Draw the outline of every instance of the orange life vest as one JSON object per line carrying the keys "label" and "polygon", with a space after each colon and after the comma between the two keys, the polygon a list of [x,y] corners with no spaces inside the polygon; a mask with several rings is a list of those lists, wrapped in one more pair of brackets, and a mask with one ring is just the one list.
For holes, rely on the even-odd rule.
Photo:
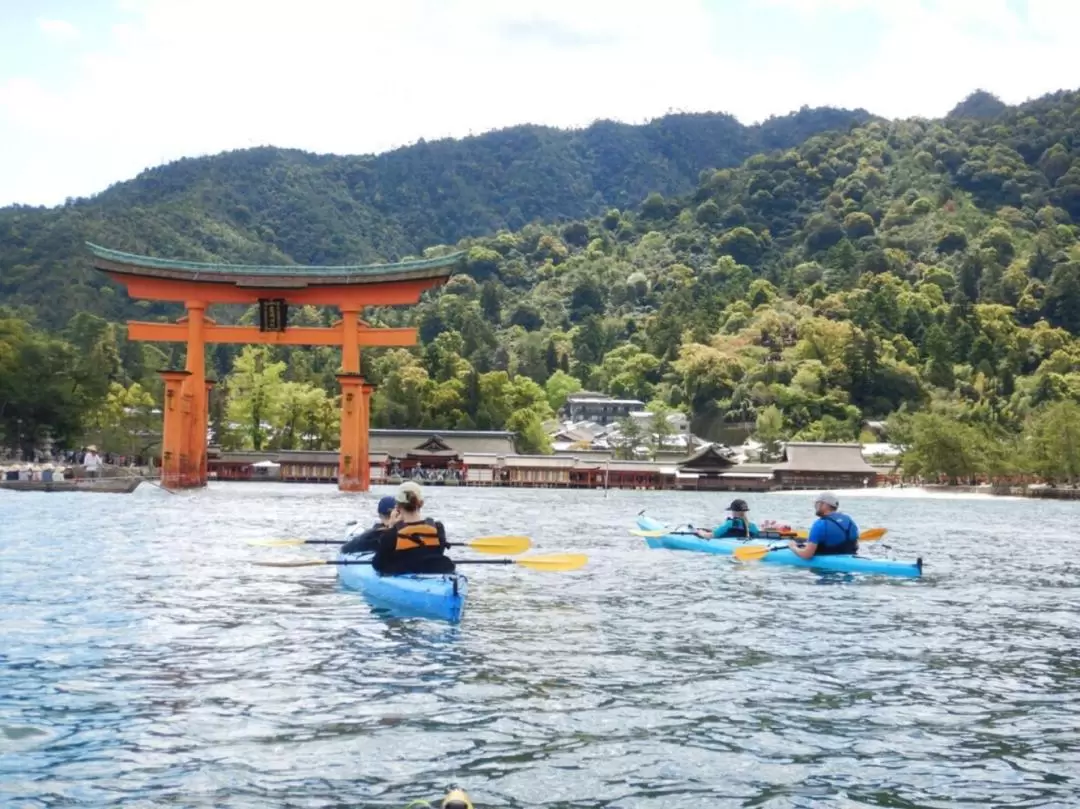
{"label": "orange life vest", "polygon": [[395,552],[401,552],[422,549],[438,549],[440,545],[439,532],[434,520],[427,519],[420,523],[402,524],[395,525],[396,537]]}

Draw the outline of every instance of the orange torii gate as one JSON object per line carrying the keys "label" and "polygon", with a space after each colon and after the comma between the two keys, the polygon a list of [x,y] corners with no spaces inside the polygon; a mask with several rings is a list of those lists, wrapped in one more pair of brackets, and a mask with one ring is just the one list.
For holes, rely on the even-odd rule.
{"label": "orange torii gate", "polygon": [[[360,347],[414,345],[418,337],[414,328],[372,328],[359,317],[365,306],[416,304],[423,291],[445,283],[463,256],[461,251],[442,257],[391,264],[323,267],[234,265],[181,261],[129,254],[87,243],[96,267],[124,286],[132,298],[183,303],[188,313],[174,324],[136,321],[128,322],[129,340],[187,343],[186,369],[159,371],[165,383],[162,455],[162,485],[171,489],[206,486],[209,395],[214,383],[205,379],[205,346],[206,342],[284,345],[333,345],[342,347],[342,366],[337,378],[341,387],[341,436],[338,482],[341,491],[367,491],[370,485],[369,444],[370,398],[373,388],[360,374]],[[341,319],[328,328],[287,327],[288,305],[334,305],[341,311]],[[214,304],[260,304],[259,327],[219,325],[206,315],[207,306]]]}

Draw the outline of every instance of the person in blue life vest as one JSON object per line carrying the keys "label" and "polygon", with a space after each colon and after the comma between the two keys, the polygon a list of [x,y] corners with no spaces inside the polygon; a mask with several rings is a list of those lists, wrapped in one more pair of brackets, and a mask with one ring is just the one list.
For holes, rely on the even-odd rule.
{"label": "person in blue life vest", "polygon": [[802,559],[812,559],[815,555],[838,554],[855,554],[858,549],[859,528],[850,516],[839,512],[839,503],[835,494],[825,492],[818,495],[814,503],[817,519],[812,525],[806,540],[794,540],[789,543],[789,548]]}
{"label": "person in blue life vest", "polygon": [[391,518],[391,525],[380,532],[379,545],[372,562],[375,571],[381,575],[394,575],[410,573],[452,573],[456,565],[444,554],[448,546],[443,524],[433,519],[422,517],[421,510],[424,504],[421,486],[411,480],[401,485],[395,495],[396,506]]}
{"label": "person in blue life vest", "polygon": [[725,522],[718,526],[711,532],[705,529],[698,529],[695,533],[702,538],[739,538],[746,539],[761,536],[758,526],[749,520],[748,515],[749,507],[745,500],[737,499],[730,504],[727,510],[731,515]]}
{"label": "person in blue life vest", "polygon": [[359,535],[351,538],[340,549],[340,553],[352,553],[375,552],[378,548],[382,532],[391,525],[391,517],[396,505],[396,500],[394,496],[388,495],[380,499],[377,507],[378,519],[373,526]]}

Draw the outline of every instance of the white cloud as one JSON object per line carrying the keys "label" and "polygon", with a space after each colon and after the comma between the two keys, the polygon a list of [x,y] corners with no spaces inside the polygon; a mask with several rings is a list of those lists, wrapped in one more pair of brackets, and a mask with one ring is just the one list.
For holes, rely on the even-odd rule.
{"label": "white cloud", "polygon": [[73,24],[65,20],[39,18],[37,21],[39,29],[49,38],[61,42],[67,42],[75,40],[79,37],[79,31]]}
{"label": "white cloud", "polygon": [[939,0],[933,7],[910,0],[771,0],[771,14],[797,11],[809,24],[820,11],[863,9],[879,15],[882,45],[868,63],[850,63],[841,51],[828,75],[817,75],[804,65],[818,44],[808,36],[803,51],[764,44],[752,64],[738,61],[722,44],[738,31],[716,31],[714,15],[698,0],[666,0],[662,3],[625,0],[402,0],[343,3],[338,0],[185,0],[122,0],[128,15],[81,56],[79,74],[46,84],[31,72],[0,79],[0,141],[19,146],[0,154],[0,202],[56,203],[69,195],[86,195],[166,160],[268,143],[322,152],[371,153],[425,139],[466,135],[525,122],[580,127],[602,117],[637,122],[674,110],[723,110],[749,122],[809,105],[861,106],[884,115],[940,115],[978,85],[1012,102],[1080,82],[1070,37],[1080,11],[1062,10],[1054,0],[1029,0],[1030,29],[1021,26],[1005,0]]}

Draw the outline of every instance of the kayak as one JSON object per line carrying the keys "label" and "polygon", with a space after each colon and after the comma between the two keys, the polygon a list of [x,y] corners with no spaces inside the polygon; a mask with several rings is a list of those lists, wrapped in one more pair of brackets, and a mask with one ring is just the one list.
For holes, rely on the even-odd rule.
{"label": "kayak", "polygon": [[[648,547],[656,549],[682,550],[727,555],[733,554],[735,549],[747,545],[760,545],[778,541],[774,538],[773,540],[752,538],[747,540],[734,538],[714,539],[704,539],[688,533],[686,534],[668,534],[661,537],[645,537]],[[665,529],[663,525],[649,517],[639,516],[637,520],[639,529],[652,531]]]}
{"label": "kayak", "polygon": [[[463,615],[468,588],[468,578],[460,573],[440,574],[408,574],[388,576],[379,576],[370,564],[338,564],[340,582],[346,587],[361,591],[372,602],[412,616],[429,617],[459,623]],[[369,561],[374,554],[368,553],[353,554],[339,554],[338,561]]]}
{"label": "kayak", "polygon": [[[834,554],[815,556],[808,560],[801,558],[789,549],[784,549],[771,551],[757,561],[769,564],[782,564],[796,567],[839,572],[854,572],[912,577],[920,577],[922,570],[921,556],[913,562],[869,558],[852,554]],[[646,538],[649,547],[731,555],[737,547],[760,545],[771,546],[777,543],[777,539],[753,539],[746,541],[735,539],[703,539],[690,535],[669,534],[658,538]],[[649,518],[638,516],[638,527],[645,530],[663,530],[663,525]]]}

